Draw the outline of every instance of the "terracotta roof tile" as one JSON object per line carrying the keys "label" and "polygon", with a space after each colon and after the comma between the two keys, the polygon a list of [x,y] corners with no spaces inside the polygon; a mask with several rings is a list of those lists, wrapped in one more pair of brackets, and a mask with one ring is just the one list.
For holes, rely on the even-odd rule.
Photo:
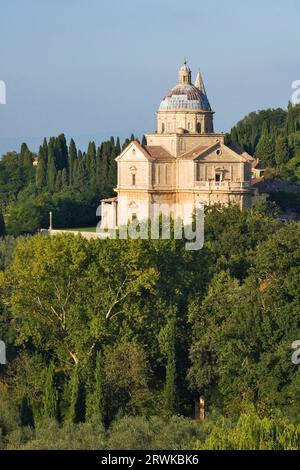
{"label": "terracotta roof tile", "polygon": [[175,159],[175,157],[174,157],[169,153],[161,146],[145,146],[144,148],[150,156],[152,158],[156,160],[170,160],[174,161]]}
{"label": "terracotta roof tile", "polygon": [[199,146],[186,153],[179,157],[180,161],[182,159],[188,159],[186,160],[194,159],[197,157],[210,147],[208,146],[199,145]]}

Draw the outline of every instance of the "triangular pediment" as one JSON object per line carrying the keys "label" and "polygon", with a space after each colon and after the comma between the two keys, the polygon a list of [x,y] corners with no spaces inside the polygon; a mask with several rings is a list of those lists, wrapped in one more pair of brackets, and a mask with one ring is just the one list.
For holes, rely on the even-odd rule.
{"label": "triangular pediment", "polygon": [[228,163],[240,163],[248,161],[244,156],[239,154],[224,144],[219,143],[215,145],[208,148],[196,157],[195,156],[194,161],[199,162],[212,162],[217,164]]}
{"label": "triangular pediment", "polygon": [[137,141],[134,141],[129,144],[115,160],[118,162],[134,162],[149,161],[153,161],[153,159],[146,149],[140,145]]}

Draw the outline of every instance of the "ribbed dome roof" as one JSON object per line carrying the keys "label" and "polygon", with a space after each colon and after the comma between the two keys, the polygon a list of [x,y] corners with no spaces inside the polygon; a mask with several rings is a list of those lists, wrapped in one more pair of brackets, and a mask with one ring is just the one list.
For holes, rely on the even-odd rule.
{"label": "ribbed dome roof", "polygon": [[169,110],[191,109],[192,110],[204,110],[211,111],[211,109],[207,96],[200,90],[192,84],[178,84],[170,90],[165,96],[160,105],[159,109],[160,111]]}

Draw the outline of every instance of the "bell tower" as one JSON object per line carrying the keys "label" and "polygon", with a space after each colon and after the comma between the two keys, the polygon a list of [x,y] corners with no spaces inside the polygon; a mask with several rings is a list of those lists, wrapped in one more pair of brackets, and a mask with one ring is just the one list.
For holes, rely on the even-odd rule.
{"label": "bell tower", "polygon": [[178,84],[183,85],[191,85],[192,81],[191,80],[191,71],[187,65],[187,63],[185,59],[184,64],[180,69],[179,73]]}

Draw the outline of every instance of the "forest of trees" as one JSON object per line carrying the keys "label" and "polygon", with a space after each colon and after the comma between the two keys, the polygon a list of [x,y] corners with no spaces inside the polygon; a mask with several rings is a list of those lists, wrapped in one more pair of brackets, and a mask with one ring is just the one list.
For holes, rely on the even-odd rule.
{"label": "forest of trees", "polygon": [[[182,240],[87,240],[70,234],[53,237],[38,235],[15,238],[8,236],[0,242],[0,285],[1,297],[0,336],[8,346],[8,364],[0,367],[0,423],[2,448],[118,448],[179,448],[300,448],[299,432],[300,400],[300,369],[292,363],[291,343],[300,338],[299,308],[300,250],[300,228],[297,222],[282,224],[277,218],[273,204],[260,202],[257,206],[242,212],[235,206],[227,208],[213,207],[206,210],[205,243],[203,250],[188,252]],[[207,415],[206,422],[193,422],[195,399],[205,396]],[[243,433],[251,432],[251,439],[246,440]]]}
{"label": "forest of trees", "polygon": [[[52,237],[37,233],[41,227],[48,227],[48,211],[53,211],[56,228],[96,225],[96,209],[102,197],[112,195],[116,182],[116,156],[133,139],[133,135],[122,144],[113,138],[97,146],[91,141],[85,153],[77,149],[74,141],[66,142],[65,135],[43,141],[36,155],[24,143],[19,152],[8,152],[0,161],[0,337],[7,345],[7,365],[0,365],[0,449],[300,449],[300,369],[292,363],[291,343],[300,338],[300,227],[298,222],[281,223],[278,218],[279,208],[271,201],[258,200],[252,208],[242,211],[236,206],[206,208],[204,249],[198,251],[185,251],[185,240],[88,240],[71,234]],[[238,124],[227,137],[227,142],[234,141],[259,158],[267,169],[266,178],[300,179],[300,108],[289,106],[288,110],[269,110],[251,114]],[[202,422],[193,420],[195,403],[200,396],[205,398],[207,419]]]}
{"label": "forest of trees", "polygon": [[[55,138],[45,139],[37,155],[30,151],[24,142],[19,152],[10,152],[4,155],[0,161],[0,236],[4,231],[4,218],[6,223],[6,233],[16,235],[36,232],[41,228],[47,228],[49,224],[49,211],[53,211],[55,227],[60,228],[83,227],[95,226],[98,221],[96,217],[96,210],[100,202],[101,198],[112,195],[116,182],[116,164],[115,159],[121,152],[120,140],[112,138],[96,147],[95,142],[90,142],[86,152],[78,151],[73,138],[67,146],[64,133]],[[122,147],[127,146],[129,142],[136,138],[132,135],[130,139],[126,139]]]}
{"label": "forest of trees", "polygon": [[287,111],[280,109],[271,109],[251,113],[238,123],[231,131],[227,138],[227,143],[231,142],[235,142],[244,148],[249,154],[254,156],[260,160],[264,167],[268,169],[266,173],[266,177],[279,177],[298,182],[300,181],[300,105],[293,106],[290,102]]}

